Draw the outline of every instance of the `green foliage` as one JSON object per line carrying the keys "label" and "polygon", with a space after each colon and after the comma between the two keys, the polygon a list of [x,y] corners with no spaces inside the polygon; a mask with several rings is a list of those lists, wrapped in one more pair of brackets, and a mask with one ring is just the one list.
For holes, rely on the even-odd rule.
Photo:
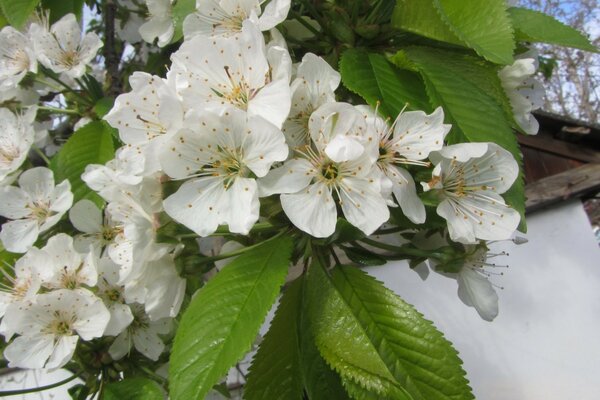
{"label": "green foliage", "polygon": [[461,45],[472,48],[480,55],[490,61],[500,64],[511,64],[513,59],[514,44],[512,28],[506,10],[506,6],[504,0],[398,0],[392,19],[394,26],[429,38],[456,45]]}
{"label": "green foliage", "polygon": [[[454,124],[448,140],[453,143],[464,141],[477,142],[495,142],[512,153],[521,167],[522,156],[514,133],[508,121],[507,110],[508,106],[494,68],[460,53],[447,50],[413,47],[404,50],[420,71],[424,79],[433,106],[443,106],[448,121]],[[505,197],[510,205],[520,212],[524,222],[525,203],[523,180],[518,179]]]}
{"label": "green foliage", "polygon": [[81,179],[81,175],[85,170],[86,166],[92,164],[103,164],[113,158],[115,152],[112,133],[113,129],[105,121],[94,121],[84,126],[75,132],[68,140],[58,153],[53,157],[49,167],[54,172],[55,182],[58,183],[66,179],[70,181],[74,198],[74,202],[85,198],[94,201],[98,204],[102,203],[100,197],[88,187]]}
{"label": "green foliage", "polygon": [[[307,291],[310,322],[317,346],[325,360],[339,373],[349,392],[359,398],[384,398],[426,400],[449,399],[473,399],[472,395],[456,352],[451,345],[435,327],[413,308],[376,280],[355,267],[337,267],[329,277],[320,265],[314,263],[308,274]],[[377,394],[368,396],[356,394],[363,390]]]}
{"label": "green foliage", "polygon": [[39,4],[40,0],[0,0],[0,6],[3,15],[10,24],[17,29],[21,28],[32,14],[38,4]]}
{"label": "green foliage", "polygon": [[423,83],[418,74],[397,68],[382,55],[370,53],[355,49],[351,49],[343,53],[340,63],[340,71],[344,85],[349,89],[363,97],[373,108],[380,101],[380,111],[385,115],[395,119],[401,110],[408,104],[408,109],[412,109],[429,111],[430,109]]}
{"label": "green foliage", "polygon": [[164,393],[160,386],[155,382],[149,379],[140,377],[133,377],[118,382],[107,384],[104,388],[103,400],[121,400],[125,399],[130,400],[164,400]]}
{"label": "green foliage", "polygon": [[50,22],[53,23],[57,21],[65,15],[71,13],[75,14],[78,20],[81,20],[83,9],[84,0],[41,0],[42,7],[50,11]]}
{"label": "green foliage", "polygon": [[183,22],[186,16],[190,14],[195,11],[196,7],[196,0],[178,0],[172,9],[172,15],[174,23],[174,34],[171,43],[179,41],[183,36]]}
{"label": "green foliage", "polygon": [[447,24],[443,21],[441,16],[434,5],[435,0],[398,0],[393,13],[392,20],[393,25],[397,28],[418,34],[422,36],[440,41],[457,45],[464,45],[464,43],[452,32]]}
{"label": "green foliage", "polygon": [[471,48],[487,60],[500,64],[511,64],[513,60],[513,52],[515,48],[512,28],[506,10],[506,0],[435,0],[434,3],[442,18],[454,33]]}
{"label": "green foliage", "polygon": [[249,350],[266,315],[275,300],[284,281],[291,255],[292,243],[291,238],[281,236],[267,241],[241,255],[225,267],[197,293],[184,313],[176,335],[170,361],[170,395],[173,400],[203,398],[215,383]]}
{"label": "green foliage", "polygon": [[261,344],[252,362],[244,390],[244,397],[249,400],[294,399],[302,399],[303,393],[303,387],[301,378],[300,357],[300,343],[298,317],[301,313],[303,281],[301,277],[287,288],[284,292],[277,310],[270,327]]}
{"label": "green foliage", "polygon": [[580,49],[595,52],[599,51],[585,36],[575,29],[563,24],[552,17],[543,13],[528,9],[512,7],[508,11],[516,32],[516,39],[522,41],[541,42]]}

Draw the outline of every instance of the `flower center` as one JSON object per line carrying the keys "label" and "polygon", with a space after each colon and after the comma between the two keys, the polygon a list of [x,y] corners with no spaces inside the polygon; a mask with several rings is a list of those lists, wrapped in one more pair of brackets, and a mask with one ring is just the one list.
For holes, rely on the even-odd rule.
{"label": "flower center", "polygon": [[18,148],[12,144],[6,144],[0,148],[0,167],[5,168],[9,167],[20,155],[20,152]]}
{"label": "flower center", "polygon": [[45,333],[61,336],[69,336],[72,332],[73,316],[60,311],[54,311],[53,315],[53,319],[45,329]]}
{"label": "flower center", "polygon": [[321,170],[321,174],[325,180],[329,183],[334,181],[338,178],[339,174],[339,169],[337,165],[333,162],[329,162],[322,165]]}
{"label": "flower center", "polygon": [[32,218],[37,220],[39,224],[43,223],[51,216],[55,213],[49,209],[49,204],[42,201],[35,201],[27,206],[31,210],[30,215]]}
{"label": "flower center", "polygon": [[66,67],[71,68],[79,64],[80,59],[79,58],[79,52],[75,50],[70,50],[66,51],[63,51],[61,57],[60,61],[62,65]]}

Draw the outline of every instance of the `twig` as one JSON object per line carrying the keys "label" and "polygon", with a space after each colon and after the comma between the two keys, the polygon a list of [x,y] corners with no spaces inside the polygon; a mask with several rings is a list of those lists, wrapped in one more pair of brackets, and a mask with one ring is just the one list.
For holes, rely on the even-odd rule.
{"label": "twig", "polygon": [[105,28],[104,33],[104,40],[103,55],[104,57],[108,80],[109,80],[108,95],[115,97],[120,93],[119,64],[120,60],[115,47],[115,21],[117,5],[116,5],[114,0],[106,0],[103,11]]}

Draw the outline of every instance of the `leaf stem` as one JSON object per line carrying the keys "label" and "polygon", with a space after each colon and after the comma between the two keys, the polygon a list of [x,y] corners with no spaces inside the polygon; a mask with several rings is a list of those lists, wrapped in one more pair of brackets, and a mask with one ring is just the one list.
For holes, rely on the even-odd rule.
{"label": "leaf stem", "polygon": [[290,15],[313,34],[318,37],[321,33],[321,32],[311,25],[304,19],[303,19],[301,15],[293,11],[290,11]]}
{"label": "leaf stem", "polygon": [[67,378],[61,381],[49,385],[33,388],[14,390],[0,391],[0,397],[8,396],[12,396],[25,394],[39,392],[47,390],[61,386],[79,377],[83,373],[80,372]]}
{"label": "leaf stem", "polygon": [[430,250],[422,250],[417,248],[405,246],[397,246],[391,245],[384,243],[379,242],[375,240],[367,238],[360,239],[360,241],[371,246],[390,251],[396,253],[393,255],[402,255],[410,257],[424,257],[428,258],[432,256],[435,252]]}
{"label": "leaf stem", "polygon": [[82,115],[79,111],[71,109],[63,109],[55,107],[45,106],[37,106],[38,110],[51,111],[49,112],[56,113],[74,115]]}
{"label": "leaf stem", "polygon": [[50,165],[51,161],[43,152],[43,151],[36,146],[32,146],[32,148],[38,155],[46,164],[48,166]]}
{"label": "leaf stem", "polygon": [[276,238],[283,235],[287,230],[282,230],[277,234],[273,236],[265,241],[262,241],[253,245],[241,248],[241,249],[227,253],[214,256],[207,257],[202,259],[202,263],[217,261],[229,258],[238,256],[250,250],[260,246],[267,242]]}

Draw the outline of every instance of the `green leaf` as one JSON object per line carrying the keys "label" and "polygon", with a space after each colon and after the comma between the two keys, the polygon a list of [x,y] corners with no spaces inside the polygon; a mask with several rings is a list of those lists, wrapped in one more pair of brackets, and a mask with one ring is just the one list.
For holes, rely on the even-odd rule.
{"label": "green leaf", "polygon": [[424,400],[473,399],[472,394],[456,351],[436,328],[413,308],[369,275],[355,267],[335,267],[330,277],[319,265],[313,264],[308,275],[309,314],[317,346],[327,362],[339,372],[350,393],[356,393],[357,387],[376,393],[378,398]]}
{"label": "green leaf", "polygon": [[161,387],[156,382],[146,378],[138,377],[131,378],[128,378],[122,381],[107,384],[104,388],[104,393],[103,400],[121,400],[125,399],[130,400],[163,400],[165,396]]}
{"label": "green leaf", "polygon": [[359,265],[368,266],[375,266],[384,265],[386,262],[386,260],[378,255],[364,249],[353,247],[343,248],[347,257],[353,262]]}
{"label": "green leaf", "polygon": [[309,317],[307,312],[309,305],[307,293],[306,275],[302,275],[298,280],[302,280],[302,293],[303,297],[302,302],[302,307],[298,316],[299,321],[300,349],[300,357],[302,377],[307,395],[310,400],[345,400],[350,399],[343,386],[339,375],[329,367],[321,355],[316,345],[311,331]]}
{"label": "green leaf", "polygon": [[598,49],[590,43],[589,39],[577,30],[562,23],[550,16],[540,12],[523,8],[513,8],[508,9],[511,20],[516,32],[516,39],[520,41],[542,42],[580,49],[598,53]]}
{"label": "green leaf", "polygon": [[13,27],[20,29],[25,23],[31,15],[41,0],[0,0],[0,7],[4,16]]}
{"label": "green leaf", "polygon": [[[484,63],[475,62],[473,58],[456,52],[418,47],[404,49],[408,57],[417,65],[424,79],[433,106],[443,106],[447,120],[454,125],[448,138],[450,142],[455,143],[463,141],[478,142],[495,142],[512,153],[520,166],[522,165],[522,155],[507,115],[507,104],[495,69]],[[521,213],[523,222],[525,208],[524,187],[521,180],[517,180],[506,198],[508,203]]]}
{"label": "green leaf", "polygon": [[196,0],[178,0],[172,9],[172,14],[174,26],[174,34],[171,43],[179,41],[183,36],[183,22],[186,16],[194,12],[196,8]]}
{"label": "green leaf", "polygon": [[51,162],[50,167],[54,173],[55,182],[58,183],[66,179],[70,181],[72,191],[74,195],[74,202],[83,199],[89,199],[94,201],[98,204],[102,203],[100,197],[88,187],[81,179],[81,175],[88,164],[103,164],[113,158],[115,152],[112,133],[113,129],[105,121],[92,121],[75,132],[67,141],[60,151],[53,158]]}
{"label": "green leaf", "polygon": [[281,286],[284,282],[291,254],[292,242],[291,237],[279,236],[242,254],[225,267],[198,292],[183,315],[175,339],[170,361],[170,393],[173,400],[202,399],[216,382],[249,350],[266,315],[275,300]]}
{"label": "green leaf", "polygon": [[99,100],[96,103],[93,108],[93,110],[99,118],[101,118],[105,116],[112,108],[114,104],[114,99],[110,97],[104,97]]}
{"label": "green leaf", "polygon": [[407,103],[408,109],[430,111],[430,108],[423,83],[417,73],[397,68],[383,56],[378,54],[372,54],[356,49],[350,49],[343,53],[340,63],[340,71],[344,85],[350,90],[361,96],[373,107],[380,101],[380,111],[394,120]]}
{"label": "green leaf", "polygon": [[490,61],[504,65],[512,63],[515,46],[512,27],[509,19],[505,0],[434,0],[434,4],[445,22],[447,22],[450,28],[459,38],[480,55]]}
{"label": "green leaf", "polygon": [[298,316],[301,311],[302,299],[302,278],[293,282],[284,292],[268,332],[264,337],[251,365],[244,390],[244,398],[249,400],[294,399],[302,399],[303,395],[300,366],[300,353]]}
{"label": "green leaf", "polygon": [[443,20],[434,5],[434,0],[398,0],[392,16],[392,24],[397,28],[418,34],[425,37],[448,43],[464,46],[464,42],[457,37]]}
{"label": "green leaf", "polygon": [[50,11],[50,22],[54,23],[67,14],[71,13],[75,14],[76,18],[80,21],[82,15],[84,0],[41,0],[42,7]]}

